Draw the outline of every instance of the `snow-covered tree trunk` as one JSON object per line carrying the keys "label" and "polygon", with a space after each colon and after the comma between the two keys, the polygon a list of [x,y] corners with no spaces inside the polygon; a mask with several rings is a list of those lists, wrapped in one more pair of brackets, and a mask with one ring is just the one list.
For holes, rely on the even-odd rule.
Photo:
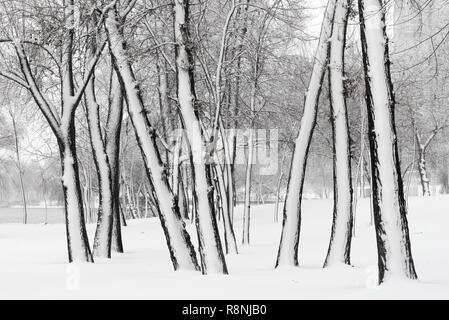
{"label": "snow-covered tree trunk", "polygon": [[85,223],[79,176],[78,160],[76,156],[75,135],[75,127],[72,119],[67,125],[68,132],[58,141],[60,153],[62,172],[62,182],[65,205],[65,215],[67,239],[68,253],[69,262],[93,262],[93,260],[89,244]]}
{"label": "snow-covered tree trunk", "polygon": [[110,166],[111,174],[113,202],[113,220],[112,243],[112,250],[118,253],[124,253],[121,228],[122,225],[120,201],[120,140],[123,112],[123,94],[120,83],[115,71],[113,71],[112,76],[109,95],[109,110],[106,131],[106,150],[108,157]]}
{"label": "snow-covered tree trunk", "polygon": [[401,172],[398,151],[394,109],[395,103],[393,87],[391,80],[389,55],[385,21],[385,11],[384,1],[378,0],[359,0],[359,10],[361,26],[361,40],[365,73],[366,99],[368,111],[369,135],[370,146],[373,195],[373,207],[378,251],[379,283],[395,278],[405,278],[416,279],[417,277],[412,256]]}
{"label": "snow-covered tree trunk", "polygon": [[301,216],[301,204],[304,179],[309,148],[313,132],[316,125],[317,111],[318,103],[324,77],[328,65],[330,48],[329,41],[332,34],[333,21],[334,17],[336,0],[329,0],[326,8],[317,50],[315,55],[315,59],[307,93],[305,99],[304,108],[299,135],[295,143],[286,196],[283,212],[283,226],[276,266],[298,266],[298,249],[300,232]]}
{"label": "snow-covered tree trunk", "polygon": [[76,136],[74,111],[79,104],[81,97],[80,93],[75,98],[73,70],[73,45],[74,29],[68,29],[69,36],[64,44],[62,58],[63,69],[61,82],[62,86],[62,113],[60,129],[62,141],[59,142],[62,165],[62,180],[66,205],[66,224],[69,261],[74,262],[82,261],[89,262],[93,262],[92,255],[90,249],[86,230],[82,199],[77,155],[76,150]]}
{"label": "snow-covered tree trunk", "polygon": [[116,71],[123,89],[128,108],[128,112],[134,128],[138,142],[144,161],[148,178],[154,189],[159,217],[163,228],[173,264],[175,270],[181,269],[190,270],[199,270],[196,254],[189,235],[185,228],[185,224],[180,214],[176,197],[174,197],[168,181],[167,172],[162,162],[156,142],[155,131],[148,119],[146,115],[145,108],[141,92],[133,71],[127,54],[125,42],[121,27],[123,28],[122,20],[115,5],[113,10],[109,11],[105,24],[107,29],[109,44],[113,59],[114,67]]}
{"label": "snow-covered tree trunk", "polygon": [[214,205],[213,188],[211,174],[209,167],[205,165],[201,148],[198,148],[198,144],[205,141],[204,133],[201,127],[198,113],[195,104],[196,100],[194,86],[193,70],[194,66],[189,35],[189,0],[174,0],[175,8],[176,64],[177,69],[178,89],[178,98],[184,127],[188,136],[188,142],[191,148],[192,174],[195,207],[197,212],[196,219],[197,230],[202,269],[204,274],[216,273],[223,274],[228,273],[217,224]]}
{"label": "snow-covered tree trunk", "polygon": [[330,40],[331,46],[329,69],[330,102],[331,110],[331,119],[333,135],[333,157],[334,197],[333,220],[330,243],[324,266],[331,266],[335,264],[350,264],[350,253],[352,236],[353,220],[353,196],[351,166],[349,126],[344,84],[344,69],[345,71],[344,59],[347,26],[349,10],[349,0],[338,0],[335,9],[334,24],[332,36]]}
{"label": "snow-covered tree trunk", "polygon": [[113,225],[113,208],[112,179],[109,162],[100,126],[99,110],[99,106],[96,102],[94,84],[92,79],[85,92],[86,100],[86,106],[89,131],[93,153],[93,157],[97,173],[99,188],[99,196],[100,200],[97,223],[97,227],[94,240],[94,245],[93,250],[94,256],[106,258],[111,258],[112,231]]}
{"label": "snow-covered tree trunk", "polygon": [[[97,221],[97,226],[94,240],[93,251],[94,257],[111,258],[112,231],[113,227],[113,205],[112,178],[108,156],[106,150],[103,134],[101,130],[100,111],[100,107],[97,102],[95,91],[95,71],[90,79],[85,91],[86,113],[94,163],[96,168],[99,188],[99,207]],[[92,19],[92,25],[91,29],[92,34],[89,40],[89,51],[88,55],[90,59],[94,56],[97,49],[97,39],[94,32],[97,22],[94,15]]]}

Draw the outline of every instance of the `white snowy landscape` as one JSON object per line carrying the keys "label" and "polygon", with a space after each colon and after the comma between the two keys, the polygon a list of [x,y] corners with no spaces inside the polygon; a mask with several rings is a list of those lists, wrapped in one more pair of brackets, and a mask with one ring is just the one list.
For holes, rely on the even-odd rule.
{"label": "white snowy landscape", "polygon": [[[419,281],[399,281],[377,287],[377,260],[374,227],[370,225],[369,202],[361,202],[356,216],[357,224],[351,258],[352,266],[338,266],[327,269],[322,268],[328,244],[332,219],[332,201],[320,200],[304,201],[303,224],[300,248],[300,267],[275,270],[274,263],[282,224],[273,222],[273,205],[255,206],[251,247],[241,247],[239,255],[227,256],[229,276],[203,276],[197,273],[173,272],[158,219],[131,222],[123,229],[126,246],[126,254],[115,255],[112,260],[97,260],[95,264],[66,265],[65,225],[30,225],[0,224],[1,271],[0,276],[0,299],[24,298],[34,299],[241,299],[449,299],[449,256],[446,249],[449,238],[449,215],[447,211],[449,195],[429,198],[411,198],[409,214],[411,240]],[[242,207],[237,207],[236,232],[240,236]],[[89,224],[90,236],[94,231],[94,226]],[[192,225],[189,230],[195,239]]]}
{"label": "white snowy landscape", "polygon": [[72,299],[219,300],[449,299],[449,58],[449,0],[0,0],[0,299]]}

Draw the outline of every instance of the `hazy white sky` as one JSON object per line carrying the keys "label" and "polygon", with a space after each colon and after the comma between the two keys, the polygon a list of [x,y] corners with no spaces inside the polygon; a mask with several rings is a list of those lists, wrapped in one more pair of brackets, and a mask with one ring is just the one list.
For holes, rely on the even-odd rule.
{"label": "hazy white sky", "polygon": [[[310,23],[307,24],[308,29],[308,33],[315,37],[319,36],[325,8],[327,4],[328,0],[308,0],[308,6],[311,8],[308,13],[310,14]],[[391,38],[393,34],[393,28],[391,27],[394,23],[394,4],[396,0],[390,0],[385,2],[387,7],[387,16],[386,18],[387,30]],[[349,28],[349,34],[352,34],[351,30],[353,31],[357,31],[357,27],[356,22],[352,21]]]}

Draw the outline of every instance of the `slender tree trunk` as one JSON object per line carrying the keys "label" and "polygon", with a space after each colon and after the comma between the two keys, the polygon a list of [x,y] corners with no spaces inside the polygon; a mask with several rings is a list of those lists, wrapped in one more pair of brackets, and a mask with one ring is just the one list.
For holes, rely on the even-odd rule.
{"label": "slender tree trunk", "polygon": [[158,214],[165,234],[173,265],[176,270],[180,269],[197,270],[199,269],[195,251],[190,239],[189,235],[185,229],[185,225],[180,214],[178,204],[169,185],[167,173],[162,162],[156,142],[155,131],[151,125],[146,115],[144,103],[140,89],[128,59],[124,37],[120,29],[123,25],[116,6],[109,12],[106,21],[106,27],[115,69],[124,92],[129,114],[135,130],[139,147],[143,156],[147,174],[150,182],[154,188],[155,197],[158,201]]}
{"label": "slender tree trunk", "polygon": [[286,158],[288,148],[287,143],[284,148],[281,163],[279,179],[278,180],[276,190],[276,199],[275,208],[274,221],[277,223],[279,220],[279,208],[280,196],[280,192],[283,176],[284,178],[284,166]]}
{"label": "slender tree trunk", "polygon": [[[237,131],[239,123],[238,121],[240,106],[241,77],[242,65],[242,53],[244,49],[244,42],[248,29],[248,21],[247,17],[250,0],[245,0],[245,7],[239,7],[236,14],[237,18],[243,17],[243,22],[238,29],[236,36],[236,47],[234,56],[236,56],[234,69],[236,76],[234,82],[234,88],[232,98],[233,111],[232,113],[234,121],[233,122],[233,127],[230,133],[231,147],[229,148],[230,152],[230,174],[232,177],[232,190],[228,190],[233,193],[229,195],[231,196],[234,203],[234,207],[237,200],[235,181],[235,163],[237,156]],[[234,213],[232,210],[231,215],[231,220],[234,221]]]}
{"label": "slender tree trunk", "polygon": [[[112,235],[113,223],[113,195],[112,178],[109,159],[106,150],[103,134],[101,130],[100,112],[95,93],[95,73],[91,78],[85,91],[86,112],[89,132],[93,153],[92,153],[97,175],[99,187],[99,206],[96,231],[94,240],[93,253],[95,257],[111,258]],[[90,55],[93,56],[97,50],[96,45],[96,39],[94,36],[90,41]],[[94,21],[93,29],[98,24]]]}
{"label": "slender tree trunk", "polygon": [[316,123],[318,103],[324,77],[328,65],[330,48],[329,41],[332,34],[332,30],[335,11],[335,4],[336,0],[329,0],[326,9],[315,59],[307,93],[305,99],[300,131],[296,142],[292,158],[292,162],[283,213],[283,226],[276,267],[283,266],[298,266],[298,249],[300,232],[301,216],[301,206],[302,196],[306,166],[310,144]]}
{"label": "slender tree trunk", "polygon": [[226,198],[229,214],[231,225],[232,227],[235,205],[235,180],[233,170],[234,172],[234,160],[231,154],[232,154],[230,148],[228,139],[224,131],[223,121],[220,121],[220,134],[223,145],[225,162],[224,167],[224,172],[226,180],[225,184],[226,190],[226,194],[227,198]]}
{"label": "slender tree trunk", "polygon": [[229,207],[227,190],[225,184],[224,175],[221,167],[219,164],[217,158],[217,164],[218,165],[214,166],[215,175],[217,178],[218,185],[217,192],[219,193],[220,205],[221,203],[223,222],[224,238],[226,254],[238,254],[238,251],[236,239],[232,221],[231,218],[231,212]]}
{"label": "slender tree trunk", "polygon": [[124,253],[121,228],[123,222],[127,225],[125,220],[121,218],[120,197],[120,141],[123,113],[123,95],[119,80],[114,70],[112,74],[109,97],[109,111],[107,123],[106,140],[106,150],[108,157],[110,166],[111,174],[113,202],[113,208],[112,206],[113,216],[112,245],[112,251],[119,253]]}
{"label": "slender tree trunk", "polygon": [[350,256],[353,222],[353,201],[352,178],[351,167],[349,125],[347,108],[345,94],[344,81],[345,73],[344,56],[349,8],[349,4],[348,0],[339,0],[336,5],[333,32],[331,39],[331,48],[329,70],[330,100],[332,119],[333,143],[334,197],[333,222],[329,247],[324,266],[326,267],[336,264],[346,264],[350,265]]}
{"label": "slender tree trunk", "polygon": [[413,279],[417,278],[413,261],[411,249],[400,165],[398,151],[394,109],[395,105],[393,86],[391,81],[388,45],[385,22],[385,8],[383,0],[359,0],[359,10],[361,25],[361,40],[365,73],[366,99],[368,112],[369,132],[373,186],[373,201],[374,217],[377,240],[379,272],[379,284],[396,277]]}
{"label": "slender tree trunk", "polygon": [[[242,245],[250,245],[250,233],[251,211],[251,198],[252,172],[252,168],[254,157],[254,141],[253,130],[251,126],[248,141],[248,152],[246,169],[245,186],[245,198],[244,209],[243,222]],[[254,92],[251,104],[253,112],[254,110],[254,105],[255,101]]]}
{"label": "slender tree trunk", "polygon": [[28,218],[27,205],[25,189],[23,181],[23,169],[20,154],[19,141],[18,136],[18,132],[17,128],[16,121],[12,112],[10,112],[11,117],[12,121],[14,134],[15,148],[17,164],[18,169],[19,173],[19,178],[22,198],[23,210],[23,224],[27,224]]}

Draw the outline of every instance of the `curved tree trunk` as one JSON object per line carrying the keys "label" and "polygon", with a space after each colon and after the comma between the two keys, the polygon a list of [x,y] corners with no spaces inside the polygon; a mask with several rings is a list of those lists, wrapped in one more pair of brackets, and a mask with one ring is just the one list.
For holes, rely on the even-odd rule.
{"label": "curved tree trunk", "polygon": [[404,197],[398,150],[394,111],[395,105],[393,86],[391,80],[389,55],[385,21],[385,8],[383,0],[359,0],[359,10],[361,25],[361,40],[365,73],[366,99],[368,112],[369,134],[371,161],[374,218],[377,240],[379,276],[379,284],[393,278],[405,278],[416,279],[417,277],[412,256],[407,219],[406,205]]}
{"label": "curved tree trunk", "polygon": [[302,116],[300,132],[296,141],[292,158],[292,162],[283,213],[283,226],[276,265],[276,267],[283,266],[298,266],[298,249],[300,232],[301,216],[301,205],[306,165],[311,139],[316,123],[318,103],[324,77],[328,65],[329,57],[329,40],[332,34],[333,21],[335,12],[335,4],[336,0],[329,0],[326,9],[321,31],[320,37],[308,90],[305,99],[303,116]]}

